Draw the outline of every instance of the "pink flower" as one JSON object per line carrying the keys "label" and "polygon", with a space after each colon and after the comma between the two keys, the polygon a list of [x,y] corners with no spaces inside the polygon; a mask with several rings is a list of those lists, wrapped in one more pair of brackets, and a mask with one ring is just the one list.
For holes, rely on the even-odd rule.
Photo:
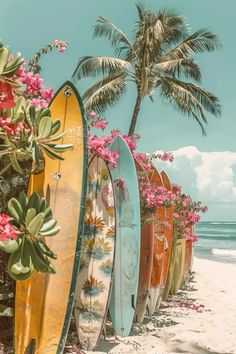
{"label": "pink flower", "polygon": [[107,121],[100,121],[96,122],[97,121],[93,122],[92,126],[96,128],[104,130],[106,127],[108,123]]}
{"label": "pink flower", "polygon": [[150,161],[148,156],[146,155],[148,154],[140,153],[136,153],[135,152],[134,157],[139,163],[141,163],[145,170],[152,170],[153,168],[153,167]]}
{"label": "pink flower", "polygon": [[52,88],[47,88],[43,87],[41,90],[41,96],[48,104],[51,101],[54,95],[54,92]]}
{"label": "pink flower", "polygon": [[0,81],[0,111],[3,109],[9,109],[15,106],[14,95],[14,91],[11,85],[5,82]]}
{"label": "pink flower", "polygon": [[56,39],[53,43],[58,50],[60,52],[64,52],[65,50],[68,46],[68,44],[64,41]]}
{"label": "pink flower", "polygon": [[166,161],[173,162],[174,158],[174,156],[172,152],[165,152],[162,154],[160,153],[159,152],[156,156],[163,161]]}
{"label": "pink flower", "polygon": [[190,204],[190,200],[189,197],[184,197],[182,201],[183,206],[186,207]]}
{"label": "pink flower", "polygon": [[5,131],[8,136],[12,135],[15,136],[19,136],[21,130],[24,129],[25,131],[29,131],[30,130],[27,125],[23,122],[20,122],[16,124],[13,124],[10,119],[5,116],[4,115],[1,119],[0,117],[0,127],[2,127]]}
{"label": "pink flower", "polygon": [[33,95],[40,96],[40,95],[42,89],[42,85],[44,81],[39,74],[36,74],[32,72],[25,72],[21,78],[23,84],[27,85],[26,86],[25,90],[27,94]]}
{"label": "pink flower", "polygon": [[124,190],[125,188],[125,183],[124,179],[119,179],[117,185],[118,187]]}
{"label": "pink flower", "polygon": [[88,115],[89,118],[93,119],[97,118],[97,116],[95,112],[93,111],[91,111]]}
{"label": "pink flower", "polygon": [[177,185],[178,184],[173,184],[172,187],[172,192],[175,194],[179,193],[181,190],[181,186]]}
{"label": "pink flower", "polygon": [[46,108],[48,107],[48,103],[44,100],[33,98],[31,101],[32,105],[33,105],[37,108],[42,108],[40,107]]}
{"label": "pink flower", "polygon": [[6,214],[2,214],[4,213],[0,214],[0,241],[7,241],[11,239],[17,239],[17,235],[21,232],[18,230],[16,230],[9,222],[13,219]]}

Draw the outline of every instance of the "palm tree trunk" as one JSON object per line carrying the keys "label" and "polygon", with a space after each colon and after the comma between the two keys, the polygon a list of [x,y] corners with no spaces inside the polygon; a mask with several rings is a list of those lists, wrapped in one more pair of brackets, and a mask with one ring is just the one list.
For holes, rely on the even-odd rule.
{"label": "palm tree trunk", "polygon": [[135,130],[136,125],[138,116],[140,109],[142,101],[142,98],[139,92],[138,92],[134,109],[129,130],[128,135],[129,136],[133,135]]}

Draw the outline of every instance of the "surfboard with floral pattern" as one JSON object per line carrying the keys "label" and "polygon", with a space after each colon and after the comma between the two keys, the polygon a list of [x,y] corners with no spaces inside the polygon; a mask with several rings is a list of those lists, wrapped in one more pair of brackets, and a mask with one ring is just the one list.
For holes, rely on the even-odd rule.
{"label": "surfboard with floral pattern", "polygon": [[84,226],[84,232],[82,244],[79,274],[78,279],[74,310],[75,319],[79,340],[82,348],[86,350],[93,350],[96,346],[101,334],[106,317],[113,274],[113,268],[115,241],[115,220],[114,197],[113,188],[109,169],[105,161],[96,155],[90,162],[88,170],[88,181],[86,207]]}

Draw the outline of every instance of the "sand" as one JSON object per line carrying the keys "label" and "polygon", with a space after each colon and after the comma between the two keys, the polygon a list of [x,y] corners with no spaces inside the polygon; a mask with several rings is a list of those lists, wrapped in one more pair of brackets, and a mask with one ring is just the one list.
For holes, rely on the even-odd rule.
{"label": "sand", "polygon": [[106,353],[110,353],[114,354],[123,353],[168,354],[184,353],[189,354],[204,354],[208,353],[221,354],[231,354],[236,353],[236,265],[216,262],[197,258],[195,256],[193,266],[194,276],[189,285],[181,290],[178,295],[172,297],[152,316],[145,317],[144,325],[134,325],[133,330],[130,336],[126,338],[115,338],[110,323],[107,324],[107,333],[106,340],[101,339],[95,352],[84,352],[97,354]]}

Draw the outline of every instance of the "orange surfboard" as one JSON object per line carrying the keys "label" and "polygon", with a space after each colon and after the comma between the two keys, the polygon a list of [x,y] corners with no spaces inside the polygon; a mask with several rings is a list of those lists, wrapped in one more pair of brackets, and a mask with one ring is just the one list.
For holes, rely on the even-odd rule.
{"label": "orange surfboard", "polygon": [[[167,221],[169,225],[169,226],[165,228],[165,236],[164,253],[163,264],[161,278],[161,290],[157,305],[159,307],[162,301],[164,291],[166,284],[168,273],[170,258],[172,241],[173,233],[173,209],[174,208],[170,207],[169,208],[165,208],[165,221]],[[169,191],[173,190],[172,189],[170,181],[167,175],[164,171],[161,171],[161,176],[163,183],[164,187]]]}
{"label": "orange surfboard", "polygon": [[[154,227],[154,214],[145,214],[141,209],[141,236],[140,257],[139,280],[138,290],[138,294],[136,306],[135,317],[134,317],[137,322],[141,323],[143,322],[146,311],[150,289],[152,270],[153,261]],[[138,181],[143,180],[148,187],[149,181],[148,175],[141,163],[140,164],[136,159],[135,163],[138,175]]]}
{"label": "orange surfboard", "polygon": [[[148,313],[152,315],[155,311],[158,298],[160,293],[161,287],[161,278],[163,262],[164,250],[165,228],[160,224],[165,221],[165,212],[164,208],[158,207],[155,214],[154,233],[153,257],[150,292],[148,302]],[[158,187],[163,186],[162,180],[160,175],[153,165],[153,170],[149,174],[149,179],[150,183]]]}
{"label": "orange surfboard", "polygon": [[86,123],[83,116],[81,102],[76,90],[70,82],[66,82],[58,91],[50,106],[52,119],[60,119],[61,123],[60,134],[63,130],[66,134],[59,143],[74,143],[74,151],[67,151],[64,155],[65,160],[52,160],[46,157],[45,162],[44,180],[29,186],[34,191],[41,189],[52,209],[53,215],[62,229],[58,235],[46,239],[48,245],[59,258],[53,262],[56,269],[56,274],[43,274],[36,272],[26,281],[18,281],[16,287],[15,338],[15,353],[20,354],[28,353],[47,354],[61,354],[63,351],[71,317],[79,263],[86,192],[86,166],[87,160],[86,137]]}

